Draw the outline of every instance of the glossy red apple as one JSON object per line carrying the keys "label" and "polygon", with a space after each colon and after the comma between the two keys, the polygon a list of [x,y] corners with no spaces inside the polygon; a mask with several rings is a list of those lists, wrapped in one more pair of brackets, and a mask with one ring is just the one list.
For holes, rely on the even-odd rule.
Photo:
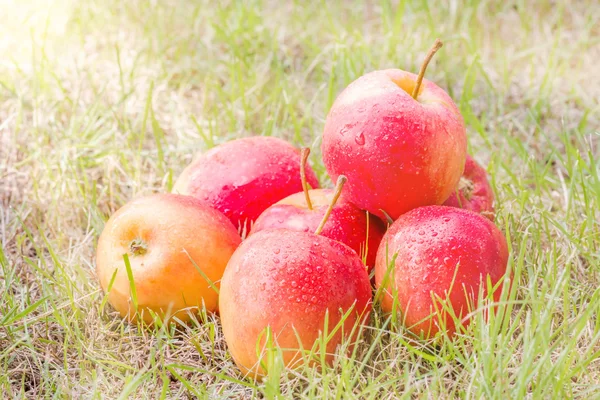
{"label": "glossy red apple", "polygon": [[[252,227],[251,234],[267,229],[283,228],[307,232],[315,232],[321,223],[331,204],[335,203],[320,234],[331,239],[339,241],[349,246],[363,259],[370,268],[374,266],[377,250],[386,228],[385,224],[375,216],[369,215],[348,201],[343,196],[336,202],[331,202],[336,194],[331,189],[319,189],[307,190],[291,195],[271,206],[261,214]],[[304,155],[302,165],[308,154],[308,149],[303,149]],[[337,194],[339,196],[340,188]]]}
{"label": "glossy red apple", "polygon": [[[317,345],[316,354],[326,350],[326,363],[332,361],[337,348],[345,337],[353,344],[358,329],[357,325],[367,320],[371,307],[371,290],[368,275],[356,252],[343,244],[320,235],[284,229],[262,231],[252,235],[237,249],[228,264],[222,280],[219,298],[220,312],[224,336],[232,357],[243,373],[255,377],[264,375],[268,372],[267,329],[270,328],[273,345],[281,349],[284,366],[291,368],[298,367],[302,361],[300,350],[310,351]],[[325,333],[332,336],[323,350],[320,346],[320,337]]]}
{"label": "glossy red apple", "polygon": [[475,212],[480,213],[493,221],[494,217],[494,194],[491,186],[487,178],[486,170],[480,165],[469,155],[467,155],[464,172],[455,190],[442,205],[461,208]]}
{"label": "glossy red apple", "polygon": [[[445,303],[457,318],[463,318],[478,306],[477,300],[480,289],[487,296],[487,278],[496,289],[492,296],[497,301],[502,291],[502,284],[496,284],[504,281],[508,258],[507,244],[503,234],[492,222],[479,214],[458,208],[442,206],[429,206],[415,209],[403,215],[393,223],[382,240],[377,256],[375,272],[377,288],[383,286],[384,294],[381,305],[384,311],[393,311],[394,297],[406,327],[414,333],[429,338],[435,336],[444,326],[450,336],[458,330],[451,313],[441,305]],[[470,323],[468,319],[461,322],[464,327]]]}
{"label": "glossy red apple", "polygon": [[[300,175],[300,161],[299,150],[284,140],[273,137],[254,136],[231,141],[218,146],[201,155],[186,168],[176,182],[172,191],[176,193],[191,195],[209,204],[227,216],[236,227],[249,229],[251,224],[266,208],[287,196],[302,190]],[[314,188],[320,187],[317,178],[311,167],[306,168],[307,181]]]}
{"label": "glossy red apple", "polygon": [[359,207],[383,219],[388,215],[393,219],[416,207],[443,203],[455,188],[463,171],[466,154],[466,136],[464,122],[457,107],[445,91],[432,82],[422,79],[427,64],[436,48],[432,48],[418,76],[398,69],[390,69],[371,72],[354,81],[339,95],[328,114],[323,134],[322,147],[323,161],[332,180],[341,174],[348,176],[347,198]]}

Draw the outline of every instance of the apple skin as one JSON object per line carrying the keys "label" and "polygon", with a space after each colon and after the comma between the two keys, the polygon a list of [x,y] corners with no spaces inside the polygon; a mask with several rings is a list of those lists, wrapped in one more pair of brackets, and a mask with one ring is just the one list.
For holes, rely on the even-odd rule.
{"label": "apple skin", "polygon": [[[342,194],[333,209],[320,235],[343,243],[350,247],[362,258],[368,233],[368,241],[366,263],[371,269],[374,265],[378,247],[386,229],[386,225],[378,218],[372,215],[367,218],[367,213],[345,199]],[[312,210],[308,208],[304,192],[299,192],[287,197],[265,210],[255,222],[252,228],[251,234],[264,230],[281,228],[314,233],[326,213],[333,196],[333,189],[315,189],[309,191],[313,208]]]}
{"label": "apple skin", "polygon": [[[405,326],[416,335],[431,338],[440,332],[439,319],[445,322],[448,335],[453,337],[457,328],[449,313],[436,301],[437,308],[443,315],[436,315],[432,293],[445,300],[448,292],[449,305],[457,316],[465,317],[470,311],[469,304],[476,303],[479,290],[482,289],[485,297],[487,286],[486,282],[488,275],[493,285],[505,278],[508,259],[507,244],[503,234],[492,222],[479,214],[458,208],[442,206],[429,206],[415,209],[403,215],[391,225],[383,239],[378,251],[375,269],[376,284],[378,288],[384,285],[385,291],[381,306],[385,312],[392,312],[393,294],[397,293],[398,309],[402,316]],[[391,269],[386,280],[388,265],[396,254],[395,268]],[[502,290],[502,285],[492,295],[497,302]],[[467,326],[470,320],[465,320],[463,326]]]}
{"label": "apple skin", "polygon": [[[126,204],[109,218],[99,238],[96,257],[96,269],[101,287],[106,293],[116,269],[114,281],[107,300],[122,316],[132,321],[137,317],[131,301],[130,283],[126,271],[123,255],[128,254],[137,294],[138,309],[144,322],[151,324],[153,320],[148,309],[165,318],[169,312],[184,322],[190,318],[186,308],[205,306],[208,312],[217,312],[218,294],[193,264],[191,259],[217,287],[230,257],[241,242],[238,232],[225,216],[193,197],[171,194],[157,194],[136,199]],[[143,241],[146,247],[145,255],[132,253],[131,242],[137,239]]]}
{"label": "apple skin", "polygon": [[467,155],[464,172],[457,187],[447,200],[442,205],[461,208],[482,214],[493,221],[494,209],[494,195],[493,190],[487,178],[486,170],[469,155]]}
{"label": "apple skin", "polygon": [[[182,173],[174,185],[172,192],[196,197],[206,202],[227,216],[236,227],[243,228],[245,224],[248,229],[251,224],[266,208],[287,196],[302,190],[300,175],[300,151],[286,141],[273,137],[255,136],[230,141],[215,147],[196,158]],[[307,181],[314,189],[319,187],[318,180],[313,170],[307,164],[306,171]]]}
{"label": "apple skin", "polygon": [[[241,244],[229,262],[222,280],[219,298],[223,333],[231,355],[243,373],[252,377],[263,376],[266,372],[260,365],[266,341],[264,333],[268,326],[272,331],[275,343],[282,350],[284,365],[294,369],[301,361],[300,348],[309,350],[316,344],[328,313],[328,335],[341,320],[341,310],[347,312],[352,309],[343,324],[343,328],[336,332],[326,346],[328,364],[333,360],[336,348],[346,336],[352,343],[356,337],[348,337],[355,325],[367,321],[371,308],[372,294],[369,279],[362,262],[353,250],[341,243],[319,235],[284,229],[262,231],[252,235]],[[261,356],[257,355],[257,349],[263,349]]]}
{"label": "apple skin", "polygon": [[385,220],[384,210],[393,220],[409,210],[420,206],[442,204],[455,188],[463,171],[466,154],[466,134],[463,120],[458,109],[446,92],[430,81],[424,79],[417,100],[413,99],[411,93],[418,75],[396,69],[373,71],[355,80],[338,96],[327,117],[323,134],[322,147],[323,160],[330,177],[335,181],[340,174],[348,177],[346,188],[349,200],[359,207]]}

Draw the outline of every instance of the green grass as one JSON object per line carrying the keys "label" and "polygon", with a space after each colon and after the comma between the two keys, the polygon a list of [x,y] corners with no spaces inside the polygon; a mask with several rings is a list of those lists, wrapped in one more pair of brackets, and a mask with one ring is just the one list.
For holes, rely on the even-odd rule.
{"label": "green grass", "polygon": [[[600,147],[600,7],[596,0],[474,1],[427,2],[423,1],[237,2],[56,0],[52,2],[4,0],[0,7],[0,397],[147,398],[199,397],[380,398],[600,398]],[[499,309],[510,318],[493,318],[487,325],[478,313],[467,333],[437,349],[426,343],[416,343],[377,310],[360,346],[347,358],[339,358],[333,368],[275,372],[263,382],[246,381],[235,367],[225,345],[217,317],[204,314],[186,328],[161,327],[149,330],[125,324],[107,304],[94,275],[94,246],[108,216],[132,197],[167,190],[195,152],[239,136],[255,134],[279,136],[312,148],[311,160],[323,183],[330,186],[320,160],[320,136],[327,111],[340,90],[366,71],[394,67],[415,71],[436,36],[445,41],[429,68],[426,76],[447,90],[460,107],[467,125],[470,152],[487,167],[497,195],[497,223],[508,236],[516,284]]]}

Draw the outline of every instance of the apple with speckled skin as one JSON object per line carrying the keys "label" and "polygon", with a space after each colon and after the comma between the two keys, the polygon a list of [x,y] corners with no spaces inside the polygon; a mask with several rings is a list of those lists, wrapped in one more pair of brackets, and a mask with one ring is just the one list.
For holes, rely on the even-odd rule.
{"label": "apple with speckled skin", "polygon": [[[299,150],[286,141],[273,137],[255,136],[230,141],[215,147],[196,158],[181,174],[173,187],[172,192],[196,197],[225,214],[238,229],[249,229],[253,221],[269,206],[286,197],[302,190],[300,175],[300,159]],[[314,189],[319,187],[318,179],[311,167],[306,168],[307,181]]]}
{"label": "apple with speckled skin", "polygon": [[[306,148],[302,148],[301,175],[303,186],[303,192],[296,193],[276,203],[263,212],[253,225],[251,234],[267,229],[274,229],[281,228],[309,232],[315,232],[326,214],[336,192],[330,189],[317,189],[309,190],[305,180],[304,170],[310,150]],[[369,268],[373,268],[378,247],[387,226],[379,219],[358,208],[344,198],[342,190],[341,197],[335,203],[320,234],[331,239],[344,243],[357,252]]]}
{"label": "apple with speckled skin", "polygon": [[[312,233],[281,229],[259,231],[247,238],[236,251],[229,262],[221,283],[219,299],[223,333],[231,355],[243,373],[254,378],[265,375],[268,371],[268,352],[266,346],[268,336],[281,351],[283,363],[288,368],[298,367],[302,361],[300,349],[308,351],[320,345],[319,338],[327,327],[327,335],[332,335],[326,346],[326,362],[331,363],[337,348],[344,338],[354,342],[358,324],[364,323],[368,318],[371,307],[371,288],[367,272],[355,251],[340,242]],[[339,323],[339,328],[334,334],[334,329]],[[324,349],[317,348],[317,355]],[[272,335],[266,335],[269,328]],[[344,313],[346,317],[341,323]]]}
{"label": "apple with speckled skin", "polygon": [[493,190],[487,178],[486,170],[469,155],[467,155],[464,172],[455,190],[447,200],[442,205],[461,208],[481,214],[493,221],[494,217],[494,195]]}
{"label": "apple with speckled skin", "polygon": [[383,289],[382,310],[392,312],[395,301],[405,326],[416,335],[426,338],[434,337],[445,328],[449,336],[453,336],[458,329],[452,314],[466,327],[471,319],[465,317],[478,306],[477,301],[480,289],[486,297],[488,278],[495,290],[491,295],[495,301],[499,300],[507,269],[508,253],[506,241],[502,232],[489,220],[479,214],[458,208],[443,206],[428,206],[415,209],[403,215],[394,222],[385,235],[378,251],[375,269],[376,286]]}
{"label": "apple with speckled skin", "polygon": [[[369,268],[373,268],[378,247],[386,228],[385,224],[375,216],[367,216],[367,212],[359,209],[353,204],[347,201],[342,197],[337,203],[321,233],[325,237],[344,243],[354,250],[362,259],[365,255],[365,263]],[[333,196],[333,189],[316,189],[309,191],[312,202],[312,208],[308,207],[304,193],[299,193],[289,196],[268,208],[256,221],[252,229],[251,234],[267,229],[273,229],[282,228],[308,232],[314,232],[322,219]]]}
{"label": "apple with speckled skin", "polygon": [[[139,318],[151,325],[154,321],[151,311],[164,320],[174,317],[184,322],[190,319],[190,313],[195,313],[203,307],[210,312],[217,312],[218,286],[228,261],[241,240],[237,230],[223,214],[192,197],[172,194],[157,194],[136,199],[126,204],[109,218],[99,238],[96,257],[96,270],[102,289],[108,293],[108,301],[122,316],[132,321]],[[127,255],[137,296],[133,296],[124,256]]]}
{"label": "apple with speckled skin", "polygon": [[380,70],[368,73],[350,84],[336,99],[327,117],[322,138],[322,149],[323,161],[330,177],[335,180],[341,173],[348,177],[347,198],[359,207],[383,219],[389,217],[394,220],[404,213],[420,206],[442,204],[456,187],[464,168],[466,155],[466,133],[463,119],[456,105],[445,91],[432,82],[423,79],[427,64],[437,49],[441,43],[433,48],[424,63],[419,75],[397,69]]}

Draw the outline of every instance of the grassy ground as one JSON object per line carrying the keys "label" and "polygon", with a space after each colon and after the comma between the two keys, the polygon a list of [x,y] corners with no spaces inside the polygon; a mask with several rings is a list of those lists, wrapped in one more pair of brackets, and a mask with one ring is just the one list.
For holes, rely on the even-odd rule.
{"label": "grassy ground", "polygon": [[[600,160],[600,7],[596,0],[450,1],[351,2],[222,2],[200,1],[0,0],[0,393],[2,398],[47,396],[85,398],[241,397],[432,398],[600,398]],[[326,183],[319,152],[319,139],[327,111],[338,92],[358,76],[373,69],[396,67],[415,71],[436,36],[446,43],[428,70],[428,77],[447,89],[460,106],[467,124],[470,150],[488,169],[498,197],[497,224],[506,232],[511,248],[510,264],[518,284],[500,308],[511,317],[485,324],[478,318],[465,336],[436,350],[426,344],[408,344],[401,329],[391,329],[379,311],[358,353],[325,371],[307,370],[256,383],[242,379],[228,354],[216,317],[180,330],[143,330],[123,323],[103,301],[94,273],[94,246],[106,218],[131,197],[167,190],[194,152],[244,134],[276,135],[313,148],[312,161]]]}

